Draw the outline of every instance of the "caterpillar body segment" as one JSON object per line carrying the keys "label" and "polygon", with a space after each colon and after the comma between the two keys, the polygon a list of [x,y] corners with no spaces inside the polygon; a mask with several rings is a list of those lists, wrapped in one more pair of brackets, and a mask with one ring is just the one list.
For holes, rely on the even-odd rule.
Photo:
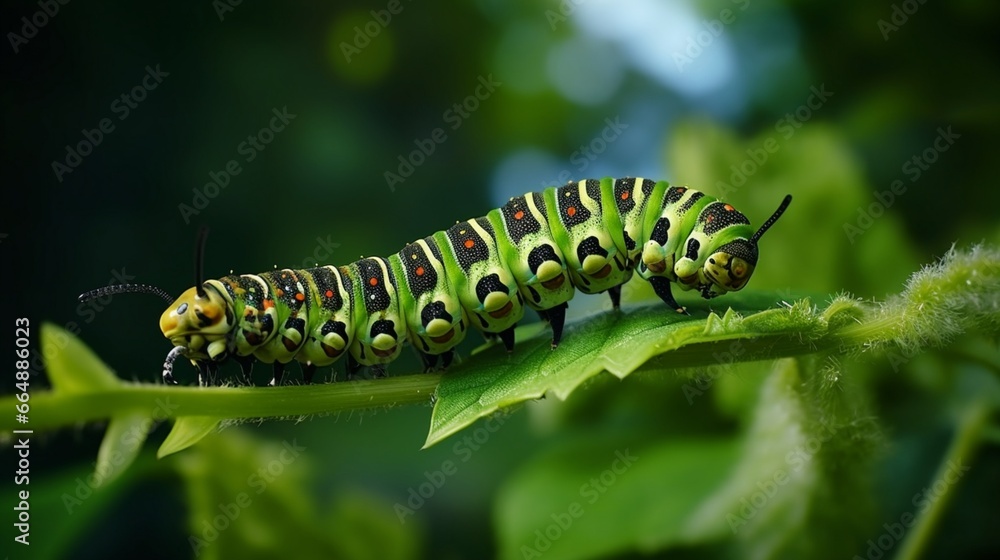
{"label": "caterpillar body segment", "polygon": [[443,255],[448,282],[454,281],[460,304],[468,313],[471,323],[482,332],[499,335],[511,351],[513,344],[513,329],[524,313],[524,302],[507,262],[503,259],[496,243],[496,232],[487,218],[478,218],[457,223],[449,229],[433,235]]}
{"label": "caterpillar body segment", "polygon": [[[546,191],[546,198],[549,208],[550,223],[554,236],[567,260],[567,266],[576,289],[589,294],[603,292],[622,285],[631,277],[632,269],[626,261],[621,219],[612,200],[611,178],[602,181],[592,180],[581,181]],[[617,245],[615,239],[621,240]]]}
{"label": "caterpillar body segment", "polygon": [[331,266],[325,266],[302,271],[308,282],[311,294],[306,314],[308,329],[305,343],[295,357],[303,365],[306,381],[310,381],[316,368],[331,365],[349,350],[354,340],[355,316],[353,310],[356,299],[352,277],[348,269]]}
{"label": "caterpillar body segment", "polygon": [[[451,364],[455,346],[465,338],[470,326],[491,337],[498,337],[512,351],[515,325],[531,307],[553,326],[553,349],[561,339],[565,311],[576,290],[586,293],[608,292],[617,309],[621,286],[635,273],[650,282],[661,299],[678,312],[687,312],[673,300],[672,286],[698,291],[705,299],[744,288],[758,261],[758,240],[788,207],[790,195],[756,232],[746,217],[732,206],[696,190],[641,178],[584,180],[516,197],[483,217],[466,220],[410,244],[389,257],[364,258],[344,266],[322,266],[305,270],[281,269],[254,275],[232,275],[198,283],[174,301],[159,319],[162,332],[175,346],[164,367],[164,379],[171,380],[172,360],[182,354],[209,376],[229,356],[239,362],[247,380],[254,360],[275,364],[272,385],[280,382],[284,364],[299,360],[308,383],[316,369],[347,356],[349,376],[365,365],[381,376],[407,341],[417,349],[427,370]],[[114,290],[158,293],[150,286],[122,285]]]}
{"label": "caterpillar body segment", "polygon": [[348,372],[352,374],[361,366],[375,366],[375,372],[384,372],[384,366],[397,358],[400,353],[407,334],[405,322],[401,310],[397,279],[393,273],[388,260],[381,257],[364,258],[347,267],[355,279],[355,295],[357,304],[354,311],[355,317],[355,338],[350,347],[350,352],[353,362],[349,362]]}
{"label": "caterpillar body segment", "polygon": [[442,356],[445,368],[449,365],[453,356],[453,348],[465,338],[469,322],[465,308],[461,305],[456,287],[447,274],[442,254],[433,238],[429,237],[409,244],[402,250],[389,258],[395,277],[404,280],[404,289],[398,289],[401,311],[407,329],[409,342],[420,352],[426,370],[435,367],[438,356]]}
{"label": "caterpillar body segment", "polygon": [[527,193],[512,199],[501,208],[491,211],[487,216],[495,231],[500,232],[496,237],[499,252],[509,268],[525,304],[535,310],[545,310],[564,304],[574,296],[574,289],[565,264],[565,259],[550,230],[545,199],[541,193]]}

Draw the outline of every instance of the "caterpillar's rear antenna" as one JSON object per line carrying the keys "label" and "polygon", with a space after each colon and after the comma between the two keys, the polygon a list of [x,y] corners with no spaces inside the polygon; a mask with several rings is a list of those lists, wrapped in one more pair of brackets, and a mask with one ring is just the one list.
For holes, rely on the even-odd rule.
{"label": "caterpillar's rear antenna", "polygon": [[203,225],[199,230],[196,241],[195,254],[195,285],[197,296],[200,298],[208,297],[202,286],[203,280],[203,268],[205,247],[209,231],[208,227]]}
{"label": "caterpillar's rear antenna", "polygon": [[785,196],[778,208],[767,221],[765,221],[757,231],[753,235],[749,241],[751,244],[756,245],[761,236],[768,230],[785,211],[789,205],[793,197],[790,194]]}
{"label": "caterpillar's rear antenna", "polygon": [[176,299],[164,290],[158,287],[144,284],[122,284],[120,285],[112,285],[99,288],[81,294],[78,298],[80,302],[85,302],[97,298],[124,293],[147,293],[159,296],[171,304]]}

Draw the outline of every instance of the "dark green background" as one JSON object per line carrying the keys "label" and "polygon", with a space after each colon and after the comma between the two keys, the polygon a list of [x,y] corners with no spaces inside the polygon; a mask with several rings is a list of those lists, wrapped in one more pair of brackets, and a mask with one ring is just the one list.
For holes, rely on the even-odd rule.
{"label": "dark green background", "polygon": [[[156,327],[163,304],[150,296],[120,296],[98,314],[77,308],[76,294],[106,284],[118,270],[177,294],[193,283],[193,246],[198,224],[211,226],[205,269],[209,277],[303,264],[318,247],[317,238],[338,244],[325,263],[347,263],[362,255],[388,255],[407,242],[494,207],[508,196],[552,184],[563,169],[574,177],[644,175],[723,194],[718,184],[770,136],[779,120],[807,101],[812,85],[835,93],[730,200],[758,224],[788,191],[798,199],[762,245],[761,277],[749,287],[817,292],[847,290],[867,299],[895,292],[917,264],[929,262],[952,246],[998,238],[996,160],[1000,90],[996,32],[1000,7],[990,2],[929,0],[885,39],[877,22],[892,18],[893,2],[775,2],[623,3],[596,27],[587,1],[564,21],[550,18],[572,3],[402,1],[402,10],[348,63],[342,48],[385,2],[240,4],[220,18],[213,3],[75,2],[66,5],[17,50],[3,44],[3,202],[0,225],[6,317],[78,324],[81,338],[124,378],[154,382],[168,347]],[[414,408],[246,428],[254,438],[300,441],[315,452],[309,489],[322,506],[356,490],[383,512],[453,453],[449,444],[420,453],[430,408]],[[172,467],[149,468],[102,506],[70,516],[35,517],[35,538],[62,533],[60,555],[107,557],[138,550],[168,558],[188,555],[185,500]],[[424,556],[431,558],[487,558],[495,548],[488,506],[505,473],[560,436],[522,408],[416,517]],[[37,438],[37,486],[51,485],[57,494],[93,462],[101,431],[89,426]],[[853,243],[841,228],[904,175],[903,163],[932,144],[939,127],[950,127],[962,137]],[[383,175],[439,126],[448,136],[405,182],[390,190]],[[51,166],[105,117],[116,125],[75,170],[58,181]],[[243,169],[188,225],[178,210],[233,158]],[[659,77],[677,70],[674,55],[725,8],[736,18],[670,81]],[[237,147],[283,107],[297,116],[251,163],[243,161]],[[149,64],[170,74],[123,121],[111,106],[114,100],[140,83]],[[616,117],[630,126],[583,170],[573,155]],[[454,131],[444,112],[474,92],[480,76],[501,83]],[[3,7],[3,31],[19,33],[39,4],[13,1]],[[937,437],[912,462],[926,475],[945,439]],[[679,413],[670,432],[705,431]],[[575,309],[607,307],[603,298],[577,296]],[[593,418],[609,414],[599,400],[591,400]],[[912,411],[887,422],[897,430]],[[565,93],[581,87],[584,101]],[[409,361],[395,372],[415,370]]]}

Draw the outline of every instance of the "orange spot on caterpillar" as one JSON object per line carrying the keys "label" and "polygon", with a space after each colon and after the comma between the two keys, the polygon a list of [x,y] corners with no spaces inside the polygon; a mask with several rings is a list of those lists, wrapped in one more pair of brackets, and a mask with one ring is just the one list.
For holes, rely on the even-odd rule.
{"label": "orange spot on caterpillar", "polygon": [[623,200],[627,200],[629,197],[629,192],[627,191],[625,191],[622,193],[620,198]]}
{"label": "orange spot on caterpillar", "polygon": [[467,239],[464,243],[465,248],[470,249],[474,247],[475,243],[472,239]]}
{"label": "orange spot on caterpillar", "polygon": [[735,210],[734,207],[728,204],[725,204],[724,207],[726,211],[730,211],[730,212]]}
{"label": "orange spot on caterpillar", "polygon": [[378,284],[378,279],[375,277],[373,277],[369,279],[369,284],[372,286],[377,286]]}
{"label": "orange spot on caterpillar", "polygon": [[295,299],[300,302],[304,301],[305,297],[303,293],[300,292],[295,294]]}
{"label": "orange spot on caterpillar", "polygon": [[577,212],[575,207],[571,206],[566,210],[567,216],[571,217],[575,216],[576,212]]}
{"label": "orange spot on caterpillar", "polygon": [[424,268],[421,266],[417,268],[415,272],[417,276],[422,276],[425,272]]}
{"label": "orange spot on caterpillar", "polygon": [[521,220],[524,216],[524,212],[519,210],[514,215],[514,219],[519,220]]}
{"label": "orange spot on caterpillar", "polygon": [[266,310],[274,307],[274,303],[273,300],[267,299],[266,298],[263,302],[264,308]]}
{"label": "orange spot on caterpillar", "polygon": [[279,288],[276,292],[277,297],[283,297],[284,293],[284,291],[283,290]]}
{"label": "orange spot on caterpillar", "polygon": [[709,214],[706,218],[706,222],[710,222],[714,221],[715,216],[713,214]]}
{"label": "orange spot on caterpillar", "polygon": [[333,294],[332,290],[328,290],[325,292],[325,296],[328,298],[332,298],[334,294]]}

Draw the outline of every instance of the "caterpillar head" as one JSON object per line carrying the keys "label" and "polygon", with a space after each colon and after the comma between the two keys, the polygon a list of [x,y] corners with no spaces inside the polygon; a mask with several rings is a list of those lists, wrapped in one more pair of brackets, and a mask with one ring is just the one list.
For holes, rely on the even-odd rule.
{"label": "caterpillar head", "polygon": [[711,298],[730,291],[738,291],[747,284],[756,266],[759,254],[758,243],[760,238],[786,210],[791,201],[791,195],[787,195],[774,213],[749,239],[739,238],[730,241],[717,248],[706,260],[701,272],[704,280],[701,285],[702,297]]}
{"label": "caterpillar head", "polygon": [[178,356],[185,356],[193,360],[201,360],[222,355],[225,351],[226,337],[234,322],[231,302],[226,298],[224,289],[218,281],[202,282],[202,266],[207,228],[201,227],[196,244],[196,284],[176,299],[160,288],[143,284],[127,284],[111,285],[84,293],[79,296],[79,301],[83,302],[100,297],[123,293],[149,293],[165,299],[170,305],[160,317],[160,327],[165,337],[173,343],[174,347],[168,354],[163,367],[164,382],[175,384],[172,374],[173,363]]}
{"label": "caterpillar head", "polygon": [[738,291],[746,285],[756,265],[758,254],[757,246],[746,239],[737,239],[721,246],[707,259],[703,268],[704,277],[708,282],[704,285],[710,289],[708,293],[723,293],[727,291]]}
{"label": "caterpillar head", "polygon": [[230,303],[210,281],[183,292],[161,315],[159,324],[163,335],[176,346],[185,348],[184,355],[193,358],[211,355],[207,348],[209,344],[224,339],[233,326],[233,316]]}

